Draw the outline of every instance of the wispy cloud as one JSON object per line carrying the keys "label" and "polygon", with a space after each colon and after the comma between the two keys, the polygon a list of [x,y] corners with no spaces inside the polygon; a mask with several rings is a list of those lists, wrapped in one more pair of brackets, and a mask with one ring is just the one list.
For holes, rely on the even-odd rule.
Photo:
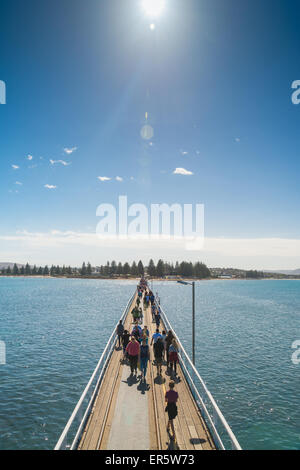
{"label": "wispy cloud", "polygon": [[18,181],[16,181],[15,184],[18,185],[22,186],[24,184]]}
{"label": "wispy cloud", "polygon": [[58,187],[54,185],[45,184],[44,187],[47,189],[55,189]]}
{"label": "wispy cloud", "polygon": [[33,156],[32,155],[28,155],[26,158],[28,159],[26,160],[32,161],[33,160]]}
{"label": "wispy cloud", "polygon": [[240,142],[240,138],[235,138],[235,142]]}
{"label": "wispy cloud", "polygon": [[111,179],[111,178],[104,176],[99,176],[97,177],[101,182],[110,181]]}
{"label": "wispy cloud", "polygon": [[19,168],[19,166],[14,164],[12,165],[11,165],[14,170],[20,169]]}
{"label": "wispy cloud", "polygon": [[64,152],[69,155],[70,154],[71,154],[77,150],[77,147],[72,147],[74,148],[64,148]]}
{"label": "wispy cloud", "polygon": [[193,175],[193,172],[190,171],[183,168],[176,168],[173,173],[173,174],[184,175]]}
{"label": "wispy cloud", "polygon": [[71,162],[67,162],[63,160],[54,160],[50,159],[50,161],[51,165],[58,164],[62,164],[60,165],[66,166],[71,165]]}
{"label": "wispy cloud", "polygon": [[180,150],[180,152],[183,156],[188,155],[188,152],[184,150]]}
{"label": "wispy cloud", "polygon": [[116,176],[116,180],[120,182],[124,181],[123,180],[123,178],[119,176]]}

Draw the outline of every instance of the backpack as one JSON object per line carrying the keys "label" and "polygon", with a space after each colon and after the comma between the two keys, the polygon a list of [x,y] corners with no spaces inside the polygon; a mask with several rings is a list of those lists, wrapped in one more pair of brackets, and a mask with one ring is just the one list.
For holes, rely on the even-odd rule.
{"label": "backpack", "polygon": [[154,345],[154,352],[155,356],[160,357],[161,357],[162,354],[164,350],[164,346],[161,340],[158,340]]}

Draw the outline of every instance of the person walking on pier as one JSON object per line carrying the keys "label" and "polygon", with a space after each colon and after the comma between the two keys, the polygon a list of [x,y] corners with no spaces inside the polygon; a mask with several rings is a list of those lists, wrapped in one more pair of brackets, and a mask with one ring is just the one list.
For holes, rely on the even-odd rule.
{"label": "person walking on pier", "polygon": [[175,339],[173,339],[171,344],[169,348],[169,359],[171,371],[171,375],[173,375],[173,365],[174,367],[174,374],[176,378],[177,372],[176,368],[178,361],[178,347]]}
{"label": "person walking on pier", "polygon": [[166,332],[164,329],[162,332],[162,339],[164,347],[163,360],[166,360],[167,362],[166,351]]}
{"label": "person walking on pier", "polygon": [[142,336],[142,330],[141,326],[139,326],[138,322],[136,322],[134,328],[132,330],[131,335],[135,337],[137,341],[140,341]]}
{"label": "person walking on pier", "polygon": [[160,321],[161,317],[159,311],[158,309],[155,315],[156,328],[157,327],[158,329],[160,325]]}
{"label": "person walking on pier", "polygon": [[131,313],[132,313],[133,321],[133,323],[136,323],[139,319],[140,315],[139,308],[136,306],[135,306]]}
{"label": "person walking on pier", "polygon": [[138,359],[140,351],[140,345],[139,343],[133,335],[131,338],[131,340],[126,347],[126,351],[128,354],[131,372],[131,376],[135,373],[136,376],[137,374],[137,367]]}
{"label": "person walking on pier", "polygon": [[143,322],[143,312],[141,308],[139,308],[139,324],[141,325]]}
{"label": "person walking on pier", "polygon": [[130,339],[130,335],[127,330],[124,330],[124,332],[122,336],[123,352],[123,360],[125,360],[126,356],[126,348],[128,344]]}
{"label": "person walking on pier", "polygon": [[154,352],[155,360],[157,367],[157,375],[160,376],[162,375],[162,365],[163,359],[164,347],[161,335],[157,340],[154,345]]}
{"label": "person walking on pier", "polygon": [[144,339],[145,336],[146,340],[146,344],[148,344],[149,335],[149,331],[147,326],[145,325],[142,331],[142,335]]}
{"label": "person walking on pier", "polygon": [[155,321],[156,307],[154,303],[151,307],[152,317],[153,324]]}
{"label": "person walking on pier", "polygon": [[142,344],[140,348],[140,356],[139,354],[140,366],[142,375],[141,380],[142,381],[146,382],[146,375],[148,362],[150,359],[150,350],[148,345],[147,344],[146,338],[144,338],[142,342]]}
{"label": "person walking on pier", "polygon": [[121,319],[117,327],[116,332],[118,339],[118,348],[122,347],[121,346],[122,336],[124,332],[124,327],[122,323],[122,321]]}
{"label": "person walking on pier", "polygon": [[165,340],[166,345],[167,367],[168,369],[169,367],[169,348],[171,344],[173,339],[174,339],[174,336],[171,330],[169,330]]}
{"label": "person walking on pier", "polygon": [[167,432],[171,428],[173,434],[171,438],[175,439],[175,432],[173,420],[175,419],[178,413],[177,406],[178,394],[174,389],[175,385],[174,381],[170,381],[169,384],[169,391],[166,392],[165,396],[165,400],[167,404],[165,411],[168,412],[168,417],[169,419],[167,427]]}

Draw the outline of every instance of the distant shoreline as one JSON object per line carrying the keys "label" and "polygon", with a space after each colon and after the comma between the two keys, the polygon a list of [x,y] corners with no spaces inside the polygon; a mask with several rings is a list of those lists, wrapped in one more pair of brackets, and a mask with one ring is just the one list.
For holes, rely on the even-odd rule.
{"label": "distant shoreline", "polygon": [[[126,278],[122,277],[108,277],[86,276],[71,276],[59,275],[55,276],[31,275],[0,275],[0,279],[3,278],[8,278],[15,279],[19,278],[26,279],[24,278],[33,279],[66,279],[89,280],[99,280],[122,281],[139,281],[141,277],[130,277]],[[165,282],[176,282],[181,280],[189,282],[212,281],[253,281],[257,280],[264,281],[277,280],[281,281],[286,280],[300,280],[300,275],[299,277],[287,278],[279,278],[275,277],[265,278],[213,278],[215,277],[201,279],[193,278],[176,278],[172,279],[164,278],[149,278],[148,281]]]}

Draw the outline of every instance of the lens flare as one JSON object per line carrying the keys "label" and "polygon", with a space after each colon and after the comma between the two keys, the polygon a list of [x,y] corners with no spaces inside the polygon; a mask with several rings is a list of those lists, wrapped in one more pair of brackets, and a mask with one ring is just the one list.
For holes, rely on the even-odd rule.
{"label": "lens flare", "polygon": [[164,9],[165,5],[165,0],[143,0],[142,3],[144,9],[146,14],[149,16],[155,17],[160,16]]}

